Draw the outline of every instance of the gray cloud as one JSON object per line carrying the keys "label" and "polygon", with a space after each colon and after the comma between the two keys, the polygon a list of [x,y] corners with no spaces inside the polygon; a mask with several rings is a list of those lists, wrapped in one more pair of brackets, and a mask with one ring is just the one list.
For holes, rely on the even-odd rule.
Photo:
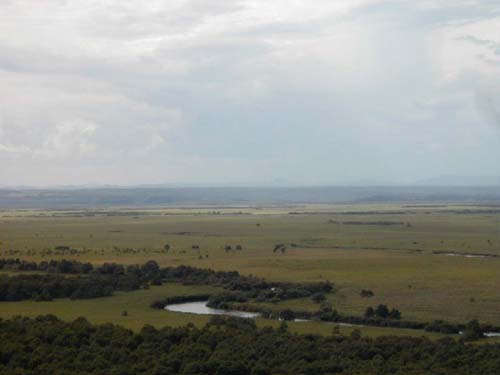
{"label": "gray cloud", "polygon": [[456,40],[461,40],[469,42],[479,46],[483,46],[489,49],[494,51],[495,54],[500,55],[500,42],[496,42],[492,40],[476,38],[476,37],[469,35],[468,35],[460,37]]}
{"label": "gray cloud", "polygon": [[[0,184],[199,182],[265,181],[279,178],[301,183],[339,183],[354,180],[411,181],[442,174],[496,174],[500,165],[495,153],[500,145],[497,134],[476,93],[500,74],[496,58],[500,41],[495,32],[500,22],[497,1],[445,1],[399,2],[376,0],[298,2],[192,1],[148,2],[52,1],[1,2],[0,71],[0,161],[3,171]],[[497,88],[487,88],[493,97],[499,92]]]}

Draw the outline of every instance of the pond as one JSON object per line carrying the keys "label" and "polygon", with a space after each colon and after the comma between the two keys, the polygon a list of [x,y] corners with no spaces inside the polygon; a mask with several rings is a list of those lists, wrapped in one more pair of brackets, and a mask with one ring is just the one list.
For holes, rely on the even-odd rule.
{"label": "pond", "polygon": [[[257,318],[261,316],[261,314],[256,312],[251,312],[235,310],[228,310],[211,308],[207,306],[208,301],[199,301],[195,302],[187,302],[175,304],[166,305],[164,309],[168,311],[177,312],[197,314],[208,315],[222,315],[239,317],[244,318]],[[343,326],[358,327],[362,327],[362,325],[351,324],[347,323],[334,323],[337,325]],[[296,322],[310,322],[313,320],[307,319],[300,319],[298,318],[293,320]],[[323,322],[329,324],[335,324],[332,322]]]}
{"label": "pond", "polygon": [[165,306],[165,310],[175,312],[179,312],[196,314],[211,315],[225,315],[238,317],[245,318],[256,318],[260,316],[260,313],[253,312],[249,312],[234,310],[229,310],[217,309],[211,308],[207,306],[208,301],[199,301],[195,302],[191,302],[175,304],[172,304]]}
{"label": "pond", "polygon": [[499,255],[494,254],[490,254],[478,253],[477,254],[473,253],[467,253],[448,251],[450,252],[438,251],[433,251],[434,256],[435,255],[439,255],[455,257],[476,258],[499,258]]}

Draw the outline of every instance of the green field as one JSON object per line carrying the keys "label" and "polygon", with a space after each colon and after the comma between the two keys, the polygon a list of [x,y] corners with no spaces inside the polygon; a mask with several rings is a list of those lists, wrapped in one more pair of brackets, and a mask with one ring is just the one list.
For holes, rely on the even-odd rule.
{"label": "green field", "polygon": [[[500,258],[451,256],[434,252],[499,255],[499,214],[491,212],[492,207],[456,206],[426,206],[380,205],[332,206],[314,206],[266,207],[197,207],[137,210],[128,209],[81,211],[0,211],[0,257],[40,260],[71,258],[98,264],[110,261],[127,264],[154,259],[162,266],[186,264],[219,270],[237,270],[243,274],[251,274],[277,281],[310,281],[329,280],[337,286],[338,291],[328,297],[334,308],[345,314],[362,315],[366,307],[383,303],[399,309],[407,320],[428,321],[438,319],[461,323],[475,318],[485,323],[500,324],[500,295],[498,291]],[[40,302],[0,303],[0,315],[50,313],[69,319],[82,314],[97,322],[111,321],[135,328],[144,324],[167,325],[204,322],[208,318],[153,310],[148,307],[153,297],[177,294],[176,289],[182,286],[165,286],[93,300]],[[304,310],[318,308],[311,300],[292,300],[286,302],[286,306]],[[294,323],[301,331],[324,332],[325,328],[317,323]],[[53,250],[58,246],[70,246],[78,251],[71,254]],[[371,289],[376,295],[371,298],[360,298],[360,289]],[[286,252],[272,252],[275,244],[286,244]],[[367,333],[378,334],[382,329],[364,329]],[[129,312],[129,317],[122,317],[119,312],[125,309]],[[171,245],[168,253],[164,248],[165,244]],[[243,250],[233,250],[240,244]]]}
{"label": "green field", "polygon": [[[71,321],[81,316],[85,317],[91,322],[97,324],[111,322],[138,331],[147,323],[156,327],[185,325],[191,322],[200,328],[210,320],[210,315],[185,314],[149,308],[151,301],[180,294],[185,295],[215,292],[217,288],[205,286],[186,286],[174,284],[160,286],[153,286],[149,289],[130,292],[120,292],[111,297],[100,298],[87,300],[75,300],[61,299],[49,302],[24,301],[20,302],[1,302],[1,308],[0,317],[7,318],[18,315],[35,317],[40,314],[53,314],[67,321]],[[330,334],[333,330],[334,324],[314,322],[289,322],[290,329],[295,332],[302,333]],[[424,332],[407,329],[396,329],[372,327],[361,327],[363,334],[373,336],[377,336],[391,334],[403,336],[421,336]],[[257,319],[257,325],[262,326],[280,326],[277,320]],[[345,334],[350,334],[356,327],[340,326],[340,331]],[[437,334],[426,334],[436,338],[444,336]],[[122,311],[127,311],[127,316],[122,315]]]}

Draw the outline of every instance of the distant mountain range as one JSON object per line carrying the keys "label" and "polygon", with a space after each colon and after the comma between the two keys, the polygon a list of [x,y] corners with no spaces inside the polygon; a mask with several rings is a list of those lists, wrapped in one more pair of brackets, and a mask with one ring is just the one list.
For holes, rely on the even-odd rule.
{"label": "distant mountain range", "polygon": [[192,188],[317,188],[354,187],[358,188],[369,187],[397,187],[428,186],[473,187],[500,186],[500,176],[466,176],[446,175],[409,182],[398,182],[387,180],[361,179],[345,181],[341,183],[321,184],[312,184],[292,182],[287,180],[279,179],[270,181],[236,182],[231,183],[223,182],[192,182],[184,183],[180,182],[172,183],[148,184],[128,185],[96,184],[33,186],[20,185],[16,186],[2,186],[0,183],[0,189],[11,190],[83,190],[106,189],[169,189]]}
{"label": "distant mountain range", "polygon": [[56,209],[69,208],[121,207],[141,207],[189,205],[266,205],[312,204],[401,203],[439,203],[500,204],[500,188],[496,186],[428,186],[424,185],[418,186],[374,186],[368,187],[354,186],[318,187],[148,187],[93,188],[49,189],[0,189],[0,208],[52,208]]}
{"label": "distant mountain range", "polygon": [[422,180],[415,182],[415,185],[424,186],[422,185],[429,186],[500,186],[500,176],[452,176],[441,176]]}

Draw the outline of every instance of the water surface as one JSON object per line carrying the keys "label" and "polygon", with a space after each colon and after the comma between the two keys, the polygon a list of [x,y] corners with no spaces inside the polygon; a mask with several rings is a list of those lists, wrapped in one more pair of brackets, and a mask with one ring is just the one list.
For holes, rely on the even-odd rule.
{"label": "water surface", "polygon": [[190,313],[194,314],[211,315],[223,315],[239,317],[244,318],[256,318],[260,316],[260,313],[234,310],[227,310],[211,308],[207,306],[208,301],[199,301],[197,302],[191,302],[175,304],[172,304],[165,306],[165,310],[176,312]]}
{"label": "water surface", "polygon": [[[190,302],[166,305],[164,309],[168,311],[177,312],[207,315],[223,315],[244,318],[256,318],[261,316],[261,313],[233,310],[228,310],[211,308],[207,306],[208,301],[204,301]],[[336,322],[322,322],[324,323],[350,327],[366,327],[363,325],[346,323]],[[483,334],[487,337],[500,337],[500,333],[494,332],[486,332]],[[300,319],[298,318],[293,320],[296,322],[310,322],[313,320],[305,319]],[[463,332],[459,332],[460,336]]]}

